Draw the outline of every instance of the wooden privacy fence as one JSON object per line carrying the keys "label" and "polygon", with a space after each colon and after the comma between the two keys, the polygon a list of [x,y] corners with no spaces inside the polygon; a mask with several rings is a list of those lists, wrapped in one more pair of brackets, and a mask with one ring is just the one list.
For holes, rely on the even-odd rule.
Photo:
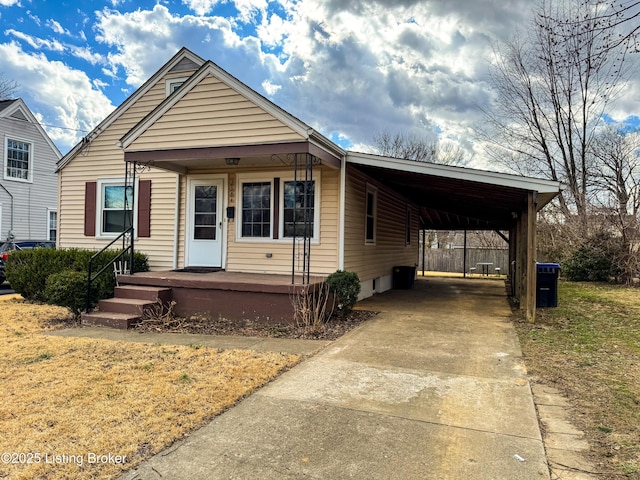
{"label": "wooden privacy fence", "polygon": [[[464,257],[464,249],[427,249],[424,253],[424,270],[429,271],[452,272],[463,273]],[[481,273],[481,269],[478,263],[492,263],[488,268],[489,274],[495,274],[495,268],[500,268],[500,274],[508,274],[508,249],[487,249],[469,248],[467,251],[467,273],[469,273],[471,267],[476,268],[475,273]],[[418,271],[422,271],[423,267],[422,263],[423,259],[422,251],[420,250]]]}

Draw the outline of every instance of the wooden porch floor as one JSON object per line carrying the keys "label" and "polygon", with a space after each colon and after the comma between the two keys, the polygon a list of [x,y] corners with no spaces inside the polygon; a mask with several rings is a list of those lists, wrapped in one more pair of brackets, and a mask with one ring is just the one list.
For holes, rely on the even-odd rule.
{"label": "wooden porch floor", "polygon": [[[221,271],[202,273],[197,273],[171,270],[171,271],[140,272],[129,275],[118,275],[119,284],[130,284],[174,288],[186,288],[216,290],[229,290],[245,292],[289,294],[294,290],[302,287],[302,276],[296,276],[293,285],[291,275],[245,273]],[[320,276],[311,276],[309,282],[313,287],[320,284],[327,278]]]}

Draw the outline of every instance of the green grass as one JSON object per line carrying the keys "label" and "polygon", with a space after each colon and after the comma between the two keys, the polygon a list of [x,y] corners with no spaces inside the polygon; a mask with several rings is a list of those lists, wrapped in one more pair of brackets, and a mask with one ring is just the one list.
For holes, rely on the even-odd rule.
{"label": "green grass", "polygon": [[574,422],[585,432],[591,446],[591,461],[606,474],[598,478],[621,478],[640,479],[640,378],[640,290],[603,284],[559,282],[558,308],[539,309],[535,325],[518,322],[517,329],[528,369],[534,380],[559,388],[571,402]]}

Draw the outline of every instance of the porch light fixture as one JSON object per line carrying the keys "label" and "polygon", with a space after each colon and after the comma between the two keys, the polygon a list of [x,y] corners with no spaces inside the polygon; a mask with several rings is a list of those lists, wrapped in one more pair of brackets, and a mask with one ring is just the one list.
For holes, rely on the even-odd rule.
{"label": "porch light fixture", "polygon": [[238,165],[240,160],[240,158],[232,157],[234,158],[225,158],[225,161],[227,165]]}

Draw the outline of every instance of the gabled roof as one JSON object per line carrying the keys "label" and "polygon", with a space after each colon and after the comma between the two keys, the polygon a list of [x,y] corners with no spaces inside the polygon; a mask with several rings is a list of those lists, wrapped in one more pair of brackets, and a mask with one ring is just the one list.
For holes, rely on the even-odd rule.
{"label": "gabled roof", "polygon": [[191,62],[199,67],[206,61],[183,46],[163,67],[162,67],[140,87],[119,106],[107,117],[101,122],[75,146],[58,162],[56,172],[65,167],[70,161],[88,145],[103,131],[108,127],[133,105],[157,83],[158,79],[182,63]]}
{"label": "gabled roof", "polygon": [[42,137],[50,147],[59,160],[62,156],[59,150],[50,138],[39,122],[21,98],[13,99],[0,101],[0,118],[10,119],[18,121],[24,121],[33,124],[39,131]]}
{"label": "gabled roof", "polygon": [[192,76],[145,117],[120,139],[120,145],[125,149],[129,146],[141,135],[170,109],[175,105],[207,76],[212,75],[233,90],[259,107],[290,128],[303,138],[340,157],[346,153],[343,149],[303,122],[278,106],[211,61],[207,61]]}

